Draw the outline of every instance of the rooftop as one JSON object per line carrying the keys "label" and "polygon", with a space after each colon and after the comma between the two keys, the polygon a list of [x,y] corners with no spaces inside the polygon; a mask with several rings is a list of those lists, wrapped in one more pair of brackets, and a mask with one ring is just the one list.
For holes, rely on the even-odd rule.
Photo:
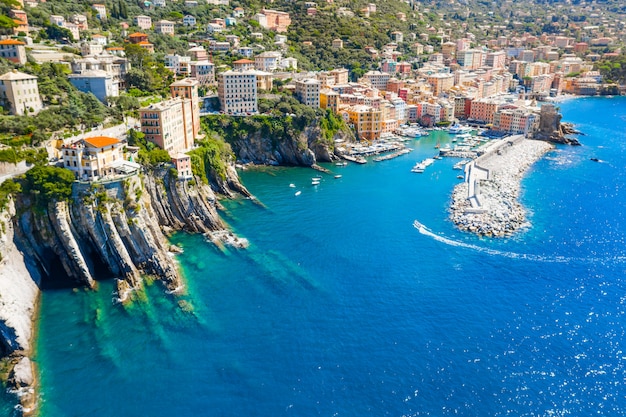
{"label": "rooftop", "polygon": [[24,43],[18,40],[12,39],[8,39],[0,41],[0,45],[25,45]]}
{"label": "rooftop", "polygon": [[27,80],[28,79],[37,79],[37,77],[36,76],[20,72],[16,70],[12,70],[0,76],[0,80],[7,81]]}
{"label": "rooftop", "polygon": [[103,136],[96,136],[98,137],[85,138],[84,141],[86,145],[91,147],[100,148],[111,145],[115,144],[120,143],[120,140],[115,138]]}

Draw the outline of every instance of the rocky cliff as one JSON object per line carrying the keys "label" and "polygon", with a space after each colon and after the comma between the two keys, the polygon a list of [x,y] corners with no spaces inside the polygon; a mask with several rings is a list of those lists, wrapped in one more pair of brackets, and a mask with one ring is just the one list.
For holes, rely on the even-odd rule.
{"label": "rocky cliff", "polygon": [[[78,285],[93,287],[98,278],[116,277],[118,301],[123,302],[132,300],[135,292],[143,288],[143,276],[151,276],[161,281],[169,292],[179,292],[184,286],[182,278],[169,252],[178,250],[167,243],[166,234],[179,230],[207,234],[212,240],[244,246],[243,242],[227,231],[217,212],[218,198],[211,188],[199,181],[179,181],[169,169],[162,168],[118,181],[95,185],[73,183],[71,201],[52,201],[43,208],[34,206],[27,192],[15,200],[18,217],[13,210],[2,214],[3,231],[0,241],[0,248],[3,258],[0,268],[0,353],[6,358],[7,378],[20,397],[25,415],[34,408],[36,397],[34,393],[34,372],[28,358],[31,351],[32,326],[40,283],[66,276]],[[233,176],[228,175],[225,184],[231,196],[236,190],[249,197],[248,191],[238,181],[234,168],[228,167]]]}
{"label": "rocky cliff", "polygon": [[555,106],[551,104],[545,104],[541,107],[539,123],[539,126],[537,130],[534,134],[535,139],[547,141],[555,143],[566,144],[577,146],[581,144],[577,139],[569,137],[567,135],[580,133],[573,129],[572,124],[561,123],[562,114],[559,114]]}
{"label": "rocky cliff", "polygon": [[312,166],[318,162],[329,162],[335,158],[333,144],[336,139],[347,141],[354,140],[352,133],[348,131],[338,131],[329,142],[324,140],[319,126],[313,125],[307,127],[300,133],[294,130],[287,130],[281,141],[270,135],[265,135],[261,129],[245,136],[234,138],[229,140],[238,160],[244,163],[250,163],[270,165]]}
{"label": "rocky cliff", "polygon": [[355,141],[354,134],[341,118],[336,117],[330,112],[305,106],[293,98],[283,98],[273,103],[272,109],[268,114],[253,116],[245,118],[225,115],[206,116],[202,120],[203,128],[214,139],[223,140],[229,144],[239,162],[263,165],[312,166],[319,162],[328,162],[335,159],[334,150],[335,141]]}

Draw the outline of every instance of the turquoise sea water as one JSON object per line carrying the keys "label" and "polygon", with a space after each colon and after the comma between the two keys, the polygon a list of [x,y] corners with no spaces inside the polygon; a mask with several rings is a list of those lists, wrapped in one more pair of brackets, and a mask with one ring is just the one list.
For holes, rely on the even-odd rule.
{"label": "turquoise sea water", "polygon": [[[560,147],[533,166],[523,183],[523,199],[533,226],[512,238],[499,240],[482,239],[456,231],[448,219],[449,198],[459,172],[452,169],[455,159],[440,159],[423,174],[409,173],[415,162],[435,154],[436,136],[413,141],[414,152],[390,161],[342,167],[326,166],[343,177],[324,176],[320,186],[310,186],[314,171],[298,168],[274,168],[242,173],[243,181],[264,206],[245,200],[226,202],[225,220],[252,245],[246,250],[219,250],[198,236],[178,234],[174,240],[186,249],[179,259],[189,283],[184,308],[158,284],[148,287],[147,300],[126,308],[112,304],[113,282],[103,281],[98,292],[58,290],[43,293],[36,361],[41,374],[41,408],[43,416],[170,416],[174,415],[255,416],[448,416],[624,415],[626,411],[625,293],[626,179],[626,98],[589,98],[561,103],[563,115],[585,133],[582,147]],[[415,218],[426,225],[435,235],[420,234],[412,225]],[[12,406],[5,397],[2,411],[8,414]],[[436,132],[443,144],[450,138],[445,133]]]}

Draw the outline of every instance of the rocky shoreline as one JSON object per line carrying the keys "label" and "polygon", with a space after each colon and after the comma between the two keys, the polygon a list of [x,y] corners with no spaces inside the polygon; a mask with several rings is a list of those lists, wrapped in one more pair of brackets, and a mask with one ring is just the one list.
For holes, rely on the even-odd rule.
{"label": "rocky shoreline", "polygon": [[[508,236],[528,225],[525,208],[518,201],[521,185],[521,181],[527,169],[547,152],[554,148],[552,144],[538,140],[524,139],[513,143],[507,143],[505,152],[495,152],[481,157],[480,166],[482,170],[488,170],[489,174],[487,179],[475,179],[475,184],[471,184],[472,179],[468,177],[468,172],[466,168],[466,180],[453,189],[450,218],[459,229],[483,236],[498,237]],[[470,191],[471,187],[476,187],[474,202],[470,197]]]}

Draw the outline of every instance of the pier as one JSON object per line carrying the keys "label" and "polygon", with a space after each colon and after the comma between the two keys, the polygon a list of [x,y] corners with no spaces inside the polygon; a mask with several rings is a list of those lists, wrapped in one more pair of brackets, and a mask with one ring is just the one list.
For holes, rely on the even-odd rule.
{"label": "pier", "polygon": [[520,183],[527,168],[553,147],[548,142],[526,139],[522,134],[490,142],[483,150],[482,155],[465,165],[465,181],[455,187],[452,198],[451,219],[460,229],[486,236],[505,236],[515,232],[527,224],[525,210],[518,201]]}
{"label": "pier", "polygon": [[413,149],[405,148],[396,152],[389,154],[377,157],[373,159],[375,162],[379,162],[396,158],[397,157],[410,153]]}

